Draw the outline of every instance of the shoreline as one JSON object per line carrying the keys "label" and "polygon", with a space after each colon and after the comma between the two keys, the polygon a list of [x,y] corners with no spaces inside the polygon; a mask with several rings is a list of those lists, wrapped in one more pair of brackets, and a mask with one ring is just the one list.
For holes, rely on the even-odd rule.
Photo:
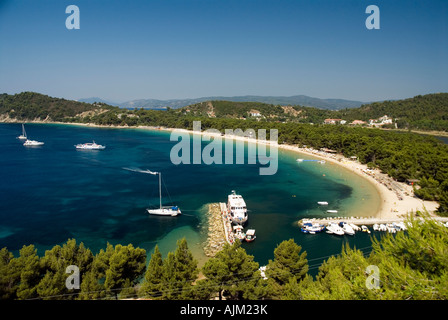
{"label": "shoreline", "polygon": [[[281,149],[291,151],[299,155],[305,155],[331,162],[344,168],[360,176],[365,179],[373,185],[379,194],[381,201],[380,207],[374,216],[380,218],[400,218],[412,212],[427,210],[432,217],[435,211],[438,207],[438,203],[434,201],[425,201],[414,196],[413,187],[402,182],[397,182],[386,174],[381,173],[379,169],[372,170],[368,169],[367,165],[346,158],[341,154],[330,153],[309,148],[304,148],[297,145],[290,145],[274,143],[273,145]],[[203,131],[197,131],[175,128],[168,128],[161,126],[126,126],[102,125],[87,123],[72,123],[49,121],[35,121],[26,121],[25,123],[52,124],[71,125],[89,127],[120,129],[139,129],[157,131],[178,132],[182,132],[190,134],[198,134],[206,136],[215,137],[259,144],[271,145],[270,140],[260,140],[243,136],[229,135],[224,135]],[[9,121],[1,123],[23,123],[18,121]]]}

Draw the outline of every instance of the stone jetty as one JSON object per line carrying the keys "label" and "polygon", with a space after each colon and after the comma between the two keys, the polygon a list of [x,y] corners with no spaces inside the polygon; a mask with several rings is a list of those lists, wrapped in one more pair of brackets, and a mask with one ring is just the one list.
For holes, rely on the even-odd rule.
{"label": "stone jetty", "polygon": [[226,232],[222,210],[222,206],[218,203],[209,203],[208,218],[208,236],[205,244],[204,251],[205,255],[209,257],[213,257],[222,249],[224,245],[227,241],[227,237]]}

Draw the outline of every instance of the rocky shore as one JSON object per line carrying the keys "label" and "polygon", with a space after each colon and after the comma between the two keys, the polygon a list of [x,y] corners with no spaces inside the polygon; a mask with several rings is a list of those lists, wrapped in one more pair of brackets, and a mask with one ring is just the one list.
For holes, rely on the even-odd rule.
{"label": "rocky shore", "polygon": [[226,238],[220,206],[217,202],[209,204],[208,217],[208,236],[204,248],[204,252],[207,257],[214,257],[224,246],[226,242]]}

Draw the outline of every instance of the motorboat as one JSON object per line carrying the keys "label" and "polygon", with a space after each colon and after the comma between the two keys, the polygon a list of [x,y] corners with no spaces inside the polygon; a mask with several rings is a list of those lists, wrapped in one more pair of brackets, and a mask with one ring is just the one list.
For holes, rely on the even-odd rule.
{"label": "motorboat", "polygon": [[248,218],[247,210],[245,201],[241,195],[237,195],[233,189],[232,192],[228,197],[228,201],[227,206],[232,222],[243,225],[247,222]]}
{"label": "motorboat", "polygon": [[326,232],[330,234],[341,235],[341,236],[345,234],[342,228],[337,225],[339,224],[335,223],[329,223],[326,227]]}
{"label": "motorboat", "polygon": [[363,225],[361,227],[362,232],[365,232],[370,234],[371,233],[369,229],[368,230],[367,226]]}
{"label": "motorboat", "polygon": [[325,212],[330,213],[336,213],[339,211],[335,210],[328,210]]}
{"label": "motorboat", "polygon": [[311,223],[307,222],[302,225],[301,231],[305,233],[313,234],[318,233],[324,230],[325,230],[325,226],[317,223]]}
{"label": "motorboat", "polygon": [[34,140],[27,139],[24,143],[23,145],[26,146],[39,146],[44,145],[44,142],[42,142]]}
{"label": "motorboat", "polygon": [[74,145],[76,149],[89,150],[102,150],[106,148],[105,146],[97,144],[96,144],[94,140],[92,143],[87,143]]}
{"label": "motorboat", "polygon": [[379,231],[380,229],[379,224],[374,224],[373,227],[374,232],[375,231]]}
{"label": "motorboat", "polygon": [[251,242],[255,240],[256,239],[255,230],[256,229],[248,229],[246,233],[246,235],[245,239],[247,242]]}
{"label": "motorboat", "polygon": [[348,224],[344,222],[341,222],[339,225],[342,229],[344,233],[344,234],[353,235],[355,234],[355,232],[352,227]]}
{"label": "motorboat", "polygon": [[361,228],[358,226],[352,223],[349,223],[350,227],[351,226],[354,231],[361,231]]}
{"label": "motorboat", "polygon": [[246,238],[246,234],[244,233],[243,228],[241,225],[236,225],[233,227],[234,231],[235,237],[242,241],[243,240]]}
{"label": "motorboat", "polygon": [[328,205],[328,202],[324,201],[323,201],[316,202],[320,205]]}

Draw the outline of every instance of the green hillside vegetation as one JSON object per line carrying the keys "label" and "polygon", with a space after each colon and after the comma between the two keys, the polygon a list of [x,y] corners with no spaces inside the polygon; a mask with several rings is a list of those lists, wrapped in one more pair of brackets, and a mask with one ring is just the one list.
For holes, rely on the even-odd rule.
{"label": "green hillside vegetation", "polygon": [[396,120],[398,128],[420,130],[448,131],[448,93],[438,93],[436,94],[419,95],[412,98],[402,100],[392,101],[376,102],[371,104],[365,105],[355,109],[346,109],[335,113],[341,118],[346,119],[351,121],[357,119],[367,121],[370,119],[376,119],[382,116],[387,115]]}
{"label": "green hillside vegetation", "polygon": [[81,113],[90,111],[97,112],[107,110],[117,110],[120,108],[112,107],[102,103],[98,104],[92,104],[51,97],[37,93],[31,92],[23,92],[15,95],[0,94],[0,115],[7,116],[11,119],[15,119],[18,121],[48,120],[46,121],[68,121],[68,118],[72,118]]}
{"label": "green hillside vegetation", "polygon": [[[57,245],[40,257],[33,245],[23,246],[16,258],[7,248],[0,249],[0,299],[84,300],[89,299],[118,299],[137,298],[161,300],[206,300],[214,298],[232,300],[259,300],[263,299],[308,300],[322,299],[353,300],[440,300],[448,298],[448,230],[439,223],[426,219],[422,222],[408,217],[409,229],[395,235],[387,234],[378,239],[372,238],[373,247],[358,249],[344,245],[340,254],[329,257],[321,265],[309,264],[306,253],[293,239],[282,241],[274,251],[273,259],[269,261],[266,271],[266,279],[262,279],[258,262],[244,250],[239,241],[232,245],[227,244],[215,257],[209,259],[200,269],[192,254],[185,239],[178,240],[176,250],[163,258],[157,244],[146,265],[146,250],[130,245],[109,245],[96,254],[82,244],[71,238],[63,246]],[[67,289],[66,282],[70,274],[66,273],[66,268],[71,265],[79,266],[80,273],[79,289]],[[377,266],[376,282],[368,266]],[[318,272],[315,278],[307,272],[317,268]],[[204,276],[198,278],[199,272]]]}

